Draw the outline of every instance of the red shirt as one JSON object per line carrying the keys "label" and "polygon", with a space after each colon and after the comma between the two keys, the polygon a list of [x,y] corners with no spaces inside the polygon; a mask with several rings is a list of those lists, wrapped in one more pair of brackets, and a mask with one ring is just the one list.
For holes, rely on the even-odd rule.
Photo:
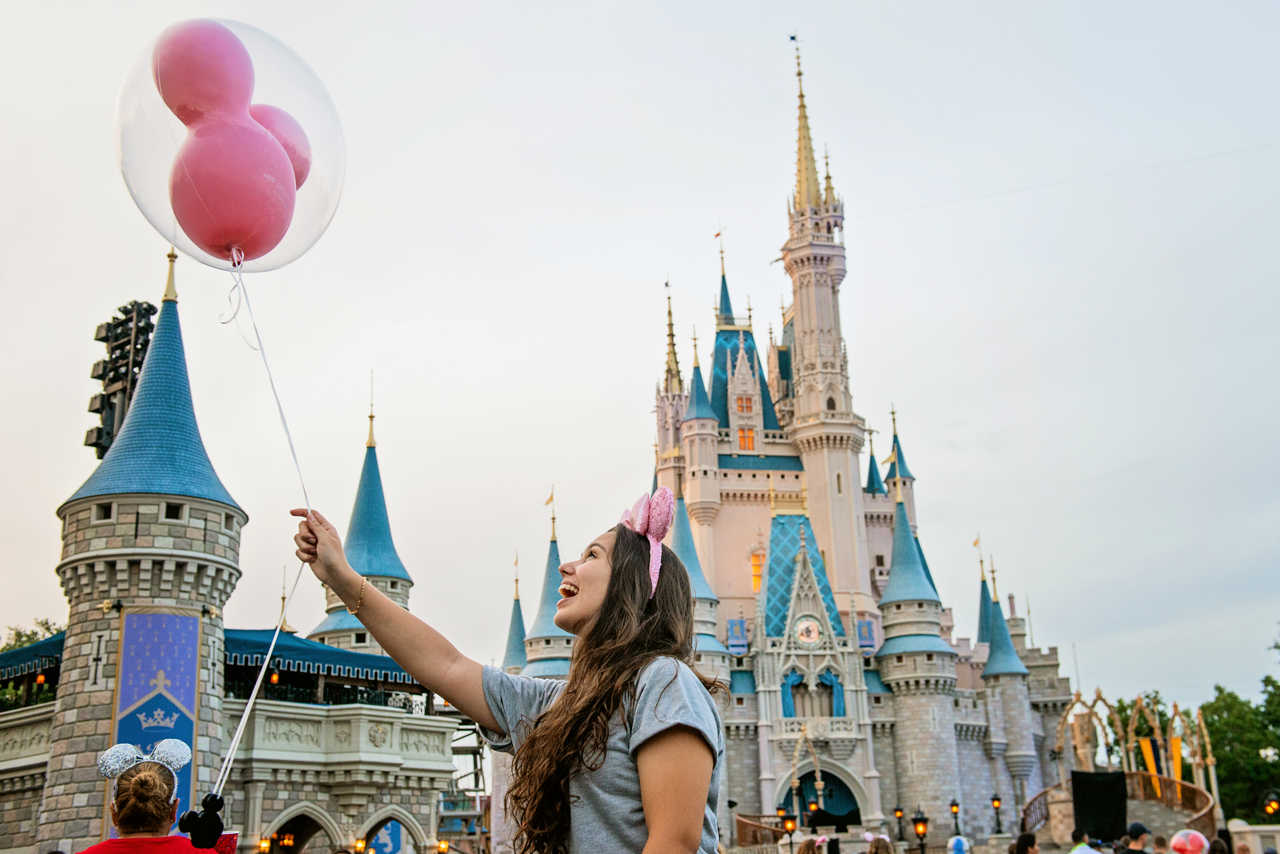
{"label": "red shirt", "polygon": [[190,854],[197,851],[186,836],[173,835],[164,837],[142,837],[110,839],[84,849],[80,854]]}

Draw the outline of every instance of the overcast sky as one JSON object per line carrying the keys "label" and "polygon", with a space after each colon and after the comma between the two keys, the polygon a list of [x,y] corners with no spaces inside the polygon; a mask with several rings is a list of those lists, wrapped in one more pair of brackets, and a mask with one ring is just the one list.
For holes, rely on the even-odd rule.
{"label": "overcast sky", "polygon": [[[9,3],[0,69],[0,160],[4,164],[0,274],[11,315],[0,343],[8,402],[0,429],[8,488],[0,498],[7,594],[0,601],[0,626],[67,614],[54,571],[61,545],[55,510],[96,466],[86,447],[95,326],[131,298],[160,302],[167,248],[135,208],[115,166],[114,106],[119,83],[160,29],[181,18],[210,15],[249,21],[294,47],[326,82],[345,126],[348,158],[344,197],[330,230],[299,262],[249,281],[314,503],[346,528],[363,453],[370,369],[376,371],[379,455],[398,550],[416,580],[411,606],[483,662],[502,656],[515,552],[531,622],[547,547],[546,492],[557,485],[562,555],[576,552],[649,486],[655,388],[664,360],[663,280],[670,277],[686,377],[695,323],[709,341],[719,265],[713,233],[724,228],[731,293],[740,312],[750,297],[761,338],[791,283],[774,260],[786,235],[785,199],[794,182],[796,98],[789,32],[801,35],[812,129],[847,207],[848,270],[841,301],[857,411],[883,431],[893,401],[917,487],[922,545],[961,635],[974,634],[978,577],[971,541],[978,531],[1000,567],[1000,591],[1030,598],[1035,642],[1058,645],[1072,679],[1074,643],[1084,688],[1124,697],[1152,687],[1185,704],[1209,698],[1215,681],[1250,696],[1276,664],[1280,527],[1276,325],[1280,117],[1274,107],[1280,9],[1271,3],[745,3],[441,4],[169,3]],[[282,566],[294,568],[287,510],[300,496],[261,365],[234,326],[220,326],[230,277],[186,259],[178,263],[180,306],[198,420],[219,476],[251,517],[240,556],[244,576],[225,613],[229,627],[266,627],[276,616]],[[323,618],[319,585],[307,575],[288,617],[305,631]]]}

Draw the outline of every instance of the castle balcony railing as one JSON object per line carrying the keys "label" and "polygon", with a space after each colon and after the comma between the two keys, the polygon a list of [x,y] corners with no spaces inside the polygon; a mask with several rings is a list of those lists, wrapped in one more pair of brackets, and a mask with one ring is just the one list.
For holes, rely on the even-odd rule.
{"label": "castle balcony railing", "polygon": [[[403,709],[412,713],[421,715],[426,713],[426,697],[405,692],[373,688],[366,686],[327,682],[321,685],[283,683],[273,684],[264,681],[259,690],[259,698],[283,702],[333,706],[354,704]],[[225,696],[232,699],[247,700],[254,684],[252,680],[229,680],[225,684]]]}
{"label": "castle balcony railing", "polygon": [[846,738],[858,738],[858,725],[854,717],[838,717],[781,718],[779,726],[775,729],[775,737],[786,738],[797,738],[806,729],[809,737],[813,739]]}
{"label": "castle balcony railing", "polygon": [[[449,715],[415,715],[401,708],[357,704],[329,706],[259,699],[255,704],[240,746],[239,760],[246,767],[266,770],[271,768],[336,773],[375,783],[405,773],[428,775],[439,788],[449,786],[454,770],[451,740],[459,720]],[[222,716],[224,738],[229,740],[244,709],[245,700],[227,699]]]}

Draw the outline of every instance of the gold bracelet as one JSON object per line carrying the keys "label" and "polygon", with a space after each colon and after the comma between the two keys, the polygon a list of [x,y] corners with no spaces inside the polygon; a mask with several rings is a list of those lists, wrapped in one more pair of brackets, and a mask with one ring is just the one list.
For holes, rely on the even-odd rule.
{"label": "gold bracelet", "polygon": [[349,614],[356,615],[362,606],[364,593],[367,582],[367,577],[362,577],[362,582],[360,588],[355,609],[348,607]]}

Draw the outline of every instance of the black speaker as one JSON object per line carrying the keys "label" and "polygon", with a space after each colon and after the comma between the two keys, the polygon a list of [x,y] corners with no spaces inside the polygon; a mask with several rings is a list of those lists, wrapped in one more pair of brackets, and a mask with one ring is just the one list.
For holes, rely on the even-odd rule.
{"label": "black speaker", "polygon": [[1071,780],[1075,820],[1075,827],[1087,833],[1091,840],[1115,841],[1126,833],[1127,823],[1127,794],[1125,774],[1121,772],[1092,772],[1072,771]]}

